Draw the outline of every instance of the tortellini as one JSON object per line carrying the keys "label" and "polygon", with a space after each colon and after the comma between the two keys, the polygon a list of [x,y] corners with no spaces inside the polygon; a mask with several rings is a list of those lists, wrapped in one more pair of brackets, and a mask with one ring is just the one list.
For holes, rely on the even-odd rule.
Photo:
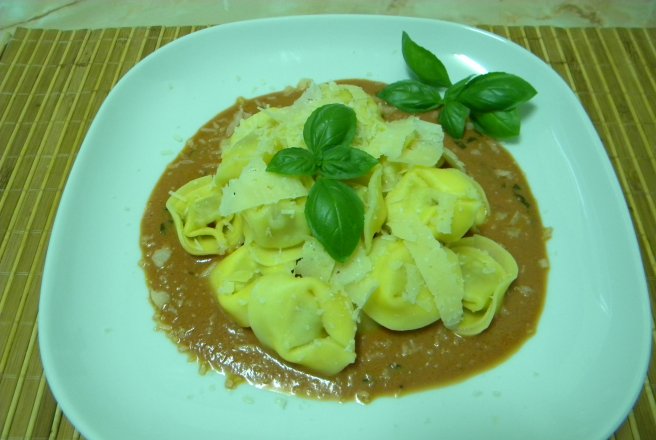
{"label": "tortellini", "polygon": [[265,248],[280,249],[302,245],[310,233],[305,219],[304,210],[305,199],[295,199],[291,200],[282,200],[274,204],[257,206],[244,211],[242,215],[244,222],[244,233],[248,241]]}
{"label": "tortellini", "polygon": [[383,170],[382,166],[378,165],[372,173],[367,187],[362,191],[363,195],[365,210],[363,238],[365,249],[370,250],[374,235],[380,231],[387,217],[387,207],[384,201],[383,190],[382,186]]}
{"label": "tortellini", "polygon": [[222,255],[233,250],[246,241],[252,241],[263,247],[279,249],[302,244],[309,233],[304,215],[304,198],[307,194],[307,188],[298,180],[269,173],[264,170],[266,164],[255,161],[238,179],[234,179],[221,190],[211,176],[200,177],[186,184],[171,195],[166,205],[173,218],[180,241],[185,250],[194,255]]}
{"label": "tortellini", "polygon": [[277,255],[273,251],[259,249],[253,246],[243,246],[222,261],[211,273],[211,281],[221,305],[240,326],[251,327],[260,342],[274,350],[285,360],[302,365],[314,371],[329,375],[335,374],[355,360],[355,345],[356,319],[351,301],[343,292],[332,290],[329,285],[314,277],[294,277],[291,271],[302,250],[295,248]]}
{"label": "tortellini", "polygon": [[473,227],[480,225],[486,220],[489,207],[484,191],[475,180],[461,171],[451,168],[437,168],[415,167],[407,172],[399,181],[394,189],[387,194],[386,199],[388,214],[388,222],[394,234],[411,239],[415,238],[414,230],[420,225],[428,227],[436,239],[448,243],[458,240]]}
{"label": "tortellini", "polygon": [[434,298],[426,285],[416,264],[404,242],[391,236],[375,239],[371,253],[373,271],[369,277],[354,287],[355,292],[364,285],[375,283],[375,288],[368,299],[363,310],[375,321],[387,328],[394,330],[411,330],[423,327],[436,321],[441,317]]}
{"label": "tortellini", "polygon": [[465,307],[464,316],[455,331],[462,335],[472,335],[480,333],[489,326],[494,316],[502,305],[503,298],[509,286],[518,277],[518,268],[516,262],[510,253],[497,243],[490,239],[480,235],[475,235],[471,237],[464,238],[451,245],[451,249],[457,254],[464,280],[464,294],[463,303]]}
{"label": "tortellini", "polygon": [[244,241],[243,228],[243,222],[240,216],[220,216],[218,213],[221,202],[221,191],[215,186],[211,176],[206,176],[191,181],[173,193],[165,205],[173,218],[180,243],[187,252],[194,255],[200,255],[223,254],[234,249]]}
{"label": "tortellini", "polygon": [[301,246],[284,250],[275,250],[262,249],[255,245],[244,245],[221,261],[211,272],[210,281],[221,305],[240,326],[252,328],[257,338],[266,346],[274,350],[284,359],[304,366],[314,371],[329,375],[337,373],[355,360],[355,347],[356,317],[351,301],[342,291],[332,289],[328,284],[314,277],[295,277],[292,272],[303,251]]}
{"label": "tortellini", "polygon": [[[209,279],[221,307],[242,327],[250,327],[258,340],[285,360],[324,375],[334,375],[356,360],[355,336],[362,313],[383,327],[395,331],[415,330],[438,322],[464,337],[485,331],[498,311],[509,286],[517,276],[517,264],[511,255],[493,240],[474,234],[489,216],[490,209],[485,193],[453,152],[444,149],[441,126],[413,117],[386,123],[375,100],[357,86],[329,83],[310,86],[293,105],[283,108],[265,108],[241,121],[230,138],[224,141],[216,174],[195,179],[173,193],[167,203],[181,243],[186,251],[195,255],[224,255],[210,272]],[[276,152],[286,147],[304,147],[303,124],[313,110],[328,103],[342,103],[354,109],[358,124],[353,144],[380,160],[368,175],[349,182],[364,203],[364,231],[355,253],[344,263],[336,263],[309,231],[304,212],[308,192],[314,182],[312,177],[299,178],[266,172],[267,165]]]}
{"label": "tortellini", "polygon": [[302,365],[314,371],[328,375],[333,375],[355,361],[355,335],[357,327],[353,311],[353,307],[347,296],[331,289],[328,285],[315,278],[298,278],[284,273],[277,273],[261,277],[251,291],[248,313],[249,320],[254,333],[264,345],[273,349],[285,360]]}
{"label": "tortellini", "polygon": [[221,305],[233,318],[238,324],[244,327],[250,326],[248,315],[248,304],[253,283],[263,275],[280,272],[287,274],[291,273],[297,260],[300,258],[302,250],[301,246],[283,250],[272,250],[264,249],[252,244],[248,244],[241,247],[220,261],[212,271],[210,275],[210,281],[217,295],[218,300]]}

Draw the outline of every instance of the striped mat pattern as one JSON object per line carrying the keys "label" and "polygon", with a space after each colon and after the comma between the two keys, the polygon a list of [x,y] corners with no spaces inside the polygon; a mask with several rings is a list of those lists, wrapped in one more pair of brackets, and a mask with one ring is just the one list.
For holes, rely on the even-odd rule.
{"label": "striped mat pattern", "polygon": [[[44,376],[38,352],[36,318],[44,258],[53,221],[65,182],[88,127],[104,99],[119,79],[140,60],[158,48],[201,27],[149,27],[71,31],[18,29],[5,47],[0,49],[0,439],[38,438],[71,439],[80,437],[52,396]],[[630,207],[640,243],[653,305],[656,297],[656,199],[650,196],[656,189],[656,74],[656,29],[624,28],[482,27],[487,30],[512,40],[546,61],[565,79],[580,98],[600,134],[617,173]],[[632,412],[613,437],[617,439],[656,439],[656,369],[652,361],[642,393]]]}

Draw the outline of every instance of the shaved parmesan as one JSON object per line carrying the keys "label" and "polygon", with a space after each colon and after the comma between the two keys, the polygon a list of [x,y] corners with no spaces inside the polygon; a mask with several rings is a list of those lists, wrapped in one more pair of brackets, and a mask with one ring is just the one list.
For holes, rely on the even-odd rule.
{"label": "shaved parmesan", "polygon": [[345,286],[360,281],[372,271],[372,263],[370,258],[362,247],[358,247],[355,252],[355,253],[347,263],[343,264],[337,264],[331,280],[331,284],[338,286]]}
{"label": "shaved parmesan", "polygon": [[238,178],[230,180],[224,188],[219,212],[220,216],[228,216],[255,207],[275,203],[281,200],[302,197],[308,195],[308,190],[298,178],[284,176],[266,171],[266,164],[258,157],[246,166]]}
{"label": "shaved parmesan", "polygon": [[371,154],[376,157],[385,156],[391,161],[403,163],[411,165],[434,166],[442,156],[443,148],[443,134],[441,126],[421,120],[415,117],[398,120],[387,123],[383,129],[378,132],[366,149]]}
{"label": "shaved parmesan", "polygon": [[462,303],[464,295],[464,284],[458,258],[450,249],[443,247],[431,234],[427,234],[417,241],[406,241],[406,245],[429,290],[433,295],[442,320],[447,328],[455,329],[463,318],[463,308]]}
{"label": "shaved parmesan", "polygon": [[297,262],[294,273],[303,277],[314,277],[324,282],[328,282],[332,273],[335,262],[316,239],[309,237],[305,242],[302,248],[300,260]]}

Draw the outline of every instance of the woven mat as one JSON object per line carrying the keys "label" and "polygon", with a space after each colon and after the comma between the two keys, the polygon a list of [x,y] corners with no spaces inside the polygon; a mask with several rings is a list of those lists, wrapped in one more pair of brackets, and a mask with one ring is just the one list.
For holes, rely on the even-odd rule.
{"label": "woven mat", "polygon": [[[79,434],[66,418],[50,392],[42,370],[38,351],[36,317],[45,253],[53,221],[65,182],[87,129],[102,102],[118,80],[143,57],[171,41],[198,29],[193,27],[142,28],[69,31],[18,29],[0,55],[0,438],[79,438]],[[546,61],[567,81],[580,98],[599,132],[618,175],[632,212],[650,285],[651,304],[656,304],[656,200],[649,195],[656,190],[656,159],[654,149],[656,132],[656,29],[563,29],[547,27],[490,27],[486,29],[515,41]],[[656,439],[656,368],[653,362],[639,400],[628,418],[613,437],[619,439]]]}

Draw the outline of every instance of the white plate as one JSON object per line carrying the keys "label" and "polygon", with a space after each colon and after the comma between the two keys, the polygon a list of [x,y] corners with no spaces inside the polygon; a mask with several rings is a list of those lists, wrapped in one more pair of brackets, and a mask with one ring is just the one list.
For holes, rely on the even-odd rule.
{"label": "white plate", "polygon": [[[651,321],[645,277],[631,220],[616,178],[600,140],[577,98],[555,72],[529,52],[497,36],[459,25],[429,20],[378,16],[311,16],[244,22],[214,27],[179,39],[144,59],[119,82],[101,107],[82,146],[59,207],[45,267],[39,317],[41,355],[50,387],[66,415],[84,435],[95,439],[263,438],[299,439],[476,438],[566,439],[603,438],[611,434],[628,414],[643,384],[650,352]],[[537,334],[504,364],[459,384],[395,399],[384,397],[367,406],[309,401],[243,386],[235,391],[224,390],[222,375],[201,375],[163,334],[155,332],[143,274],[139,267],[139,225],[146,201],[162,171],[186,139],[217,112],[232,104],[239,95],[250,97],[292,85],[305,77],[320,81],[348,78],[365,78],[389,82],[408,77],[400,51],[401,30],[440,56],[455,80],[474,72],[505,70],[527,78],[539,92],[523,124],[522,138],[508,146],[530,179],[546,225],[555,228],[548,248],[552,266],[546,304]]]}

